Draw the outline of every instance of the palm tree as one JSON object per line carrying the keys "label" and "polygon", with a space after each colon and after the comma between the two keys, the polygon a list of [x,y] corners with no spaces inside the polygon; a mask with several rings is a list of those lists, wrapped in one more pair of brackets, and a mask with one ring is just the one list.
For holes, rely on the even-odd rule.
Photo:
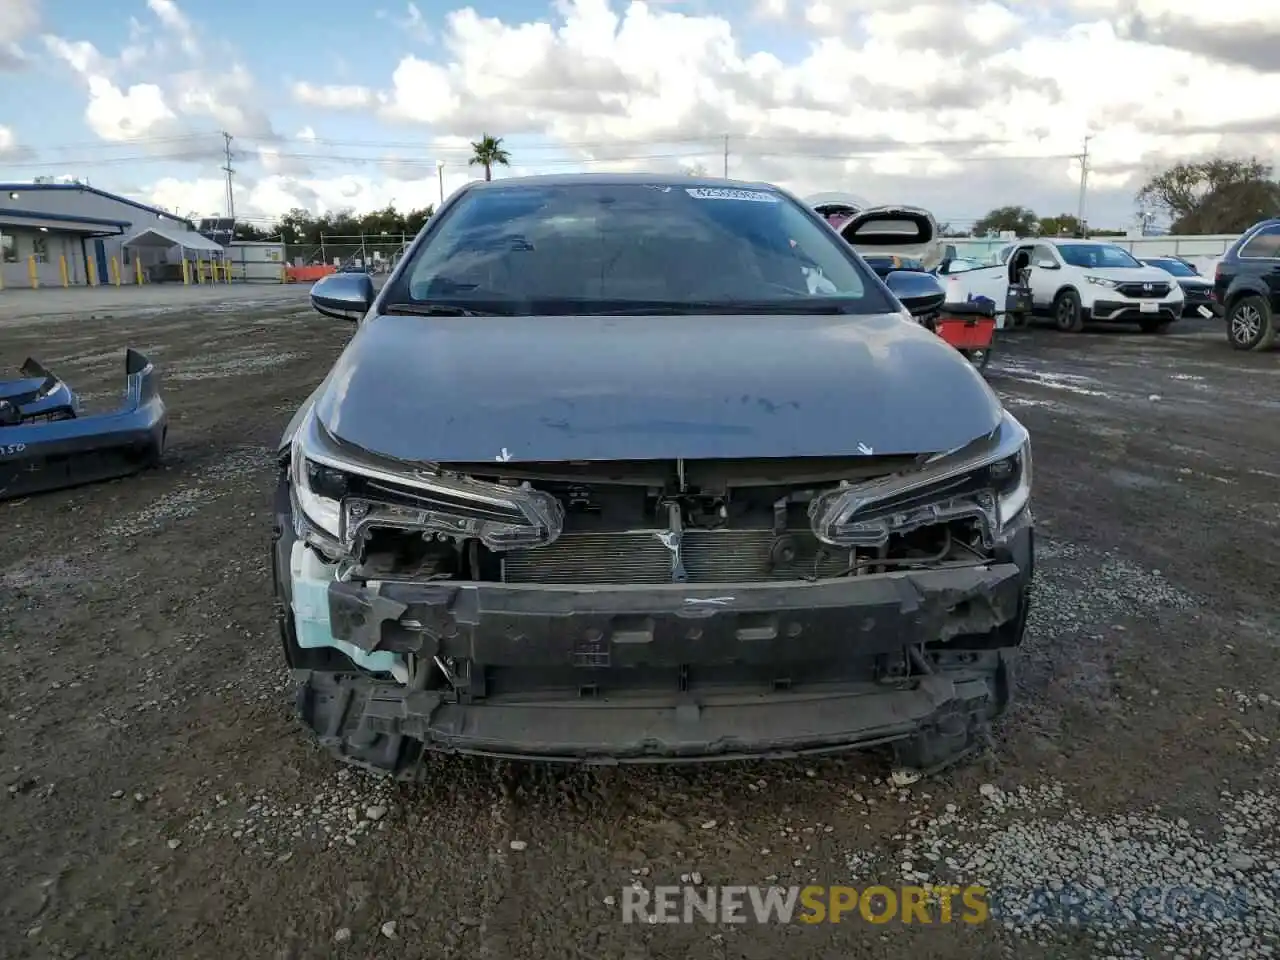
{"label": "palm tree", "polygon": [[510,162],[510,155],[502,146],[503,138],[495,138],[485,133],[480,141],[471,143],[473,154],[469,161],[469,165],[483,165],[486,182],[491,180],[492,167],[496,165],[509,166]]}

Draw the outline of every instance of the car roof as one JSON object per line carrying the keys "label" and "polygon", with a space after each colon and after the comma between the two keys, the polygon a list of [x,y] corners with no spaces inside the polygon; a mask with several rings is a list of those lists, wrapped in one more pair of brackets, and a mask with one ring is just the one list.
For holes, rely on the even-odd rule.
{"label": "car roof", "polygon": [[688,176],[684,174],[626,173],[558,173],[505,178],[489,181],[473,181],[467,185],[467,190],[499,191],[510,188],[534,186],[564,186],[598,184],[629,186],[668,186],[766,190],[786,194],[781,188],[767,182],[730,180],[721,178]]}

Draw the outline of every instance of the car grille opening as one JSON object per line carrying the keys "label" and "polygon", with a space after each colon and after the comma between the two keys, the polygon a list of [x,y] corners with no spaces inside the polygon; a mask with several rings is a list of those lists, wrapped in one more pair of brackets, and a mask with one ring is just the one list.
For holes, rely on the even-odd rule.
{"label": "car grille opening", "polygon": [[1160,298],[1167,296],[1171,288],[1168,283],[1127,282],[1118,284],[1116,290],[1126,297],[1141,299]]}
{"label": "car grille opening", "polygon": [[[673,552],[664,543],[661,530],[636,530],[616,532],[567,532],[549,546],[510,552],[503,557],[503,581],[510,583],[536,583],[560,585],[672,583]],[[683,531],[681,557],[689,583],[739,583],[835,577],[845,573],[853,563],[852,551],[824,547],[808,529],[788,530],[795,549],[792,562],[774,563],[772,557],[777,535],[770,529],[690,529]]]}

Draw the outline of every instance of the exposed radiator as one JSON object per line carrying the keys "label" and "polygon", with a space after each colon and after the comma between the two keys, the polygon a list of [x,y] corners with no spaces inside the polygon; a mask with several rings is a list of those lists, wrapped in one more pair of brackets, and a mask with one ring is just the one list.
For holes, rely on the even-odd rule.
{"label": "exposed radiator", "polygon": [[[550,546],[507,553],[503,561],[505,582],[516,583],[576,584],[672,583],[672,553],[658,536],[662,531],[613,532],[564,533]],[[719,530],[686,530],[683,534],[681,556],[690,583],[758,582],[842,575],[852,563],[851,552],[830,550],[818,561],[820,544],[809,530],[790,530],[796,547],[796,558],[790,565],[771,568],[770,553],[776,535],[769,529],[723,529]]]}

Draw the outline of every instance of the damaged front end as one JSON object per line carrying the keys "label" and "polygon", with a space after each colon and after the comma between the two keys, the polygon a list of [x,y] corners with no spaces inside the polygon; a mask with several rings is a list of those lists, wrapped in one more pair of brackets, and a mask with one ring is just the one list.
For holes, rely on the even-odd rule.
{"label": "damaged front end", "polygon": [[0,381],[0,500],[127,476],[160,462],[167,437],[167,410],[159,391],[159,375],[145,355],[128,348],[125,356],[125,385],[123,401],[116,410],[100,414],[85,414],[79,399],[70,387],[36,360],[29,358],[22,366],[18,380]]}
{"label": "damaged front end", "polygon": [[423,749],[597,763],[783,756],[894,742],[902,763],[926,768],[971,750],[1010,699],[1009,653],[1022,641],[1032,575],[1031,460],[1027,431],[1006,413],[995,431],[956,451],[928,456],[554,463],[410,464],[384,459],[341,442],[308,414],[286,452],[276,512],[275,570],[286,656],[302,682],[299,709],[323,742],[349,761],[407,776]]}

